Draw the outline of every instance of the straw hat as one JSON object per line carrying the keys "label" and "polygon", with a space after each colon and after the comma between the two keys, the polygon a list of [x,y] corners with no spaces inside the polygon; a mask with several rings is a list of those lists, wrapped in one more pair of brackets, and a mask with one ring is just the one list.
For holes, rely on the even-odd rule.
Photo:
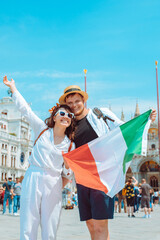
{"label": "straw hat", "polygon": [[86,92],[82,91],[80,87],[76,85],[72,85],[70,86],[66,88],[65,87],[64,93],[59,99],[59,103],[61,104],[65,104],[65,100],[66,96],[72,93],[77,93],[83,96],[85,102],[86,102],[88,98],[88,94]]}

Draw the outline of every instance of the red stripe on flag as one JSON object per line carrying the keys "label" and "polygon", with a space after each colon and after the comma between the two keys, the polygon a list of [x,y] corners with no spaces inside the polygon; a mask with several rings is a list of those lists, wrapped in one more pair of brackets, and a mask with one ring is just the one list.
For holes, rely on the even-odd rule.
{"label": "red stripe on flag", "polygon": [[93,156],[87,144],[84,145],[68,153],[62,155],[67,162],[70,168],[71,168],[75,175],[76,182],[87,187],[100,190],[106,193],[108,192],[108,190],[105,185],[101,182],[98,172],[96,164]]}

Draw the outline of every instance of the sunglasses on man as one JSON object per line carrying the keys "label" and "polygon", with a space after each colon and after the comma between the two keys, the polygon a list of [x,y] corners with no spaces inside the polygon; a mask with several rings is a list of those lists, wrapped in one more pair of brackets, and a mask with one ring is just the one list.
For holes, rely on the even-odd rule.
{"label": "sunglasses on man", "polygon": [[71,119],[75,118],[74,117],[74,114],[72,113],[65,112],[61,110],[58,110],[55,115],[55,116],[59,113],[60,116],[65,117],[63,116],[67,117],[66,116]]}

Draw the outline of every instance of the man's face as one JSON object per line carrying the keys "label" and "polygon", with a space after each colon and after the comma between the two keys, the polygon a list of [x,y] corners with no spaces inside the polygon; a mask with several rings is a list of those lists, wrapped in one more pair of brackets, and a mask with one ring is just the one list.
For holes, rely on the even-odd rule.
{"label": "man's face", "polygon": [[76,93],[76,94],[68,96],[67,98],[66,96],[66,104],[70,107],[73,112],[75,116],[79,116],[83,113],[84,109],[84,101],[83,97],[79,94]]}

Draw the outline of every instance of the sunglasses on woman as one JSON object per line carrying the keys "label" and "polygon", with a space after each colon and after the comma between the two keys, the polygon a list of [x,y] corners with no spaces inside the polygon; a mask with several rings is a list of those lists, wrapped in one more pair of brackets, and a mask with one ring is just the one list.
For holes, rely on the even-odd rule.
{"label": "sunglasses on woman", "polygon": [[72,113],[65,112],[61,110],[58,110],[55,115],[56,116],[59,112],[59,115],[63,117],[66,116],[71,119],[74,118],[74,114]]}

